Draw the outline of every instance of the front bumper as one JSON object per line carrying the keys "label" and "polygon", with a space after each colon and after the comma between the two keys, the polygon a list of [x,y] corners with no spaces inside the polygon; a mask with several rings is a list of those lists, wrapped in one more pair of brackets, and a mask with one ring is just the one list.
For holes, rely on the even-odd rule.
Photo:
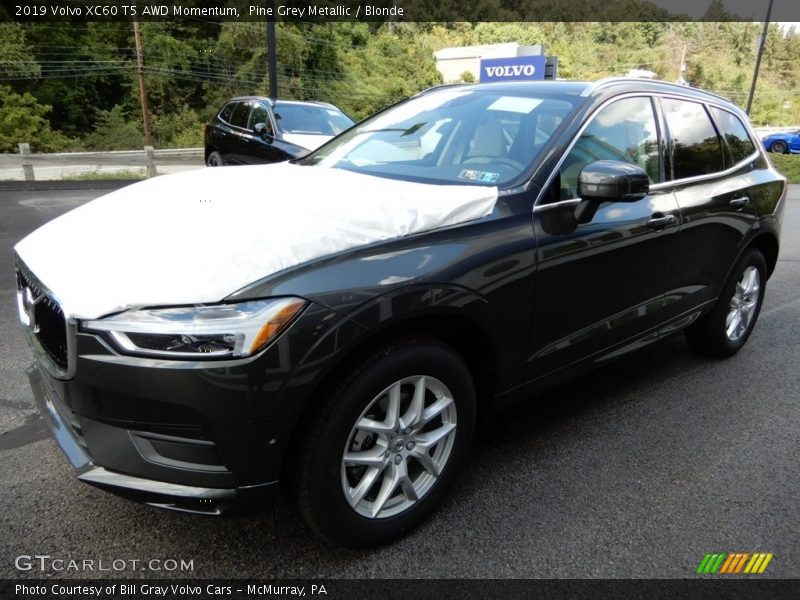
{"label": "front bumper", "polygon": [[[43,328],[22,327],[37,360],[28,371],[32,392],[58,443],[82,481],[148,504],[183,511],[216,514],[246,499],[251,507],[265,508],[274,499],[285,456],[300,417],[327,371],[352,341],[363,333],[364,327],[328,309],[312,303],[276,341],[256,356],[233,360],[167,360],[119,353],[103,336],[81,330],[79,323],[67,320],[56,308],[55,297],[26,270],[25,284],[49,300],[49,312],[34,315]],[[66,336],[53,336],[60,326],[66,326]],[[35,310],[37,300],[21,309]]]}
{"label": "front bumper", "polygon": [[68,416],[68,412],[38,364],[34,364],[27,371],[37,408],[41,411],[58,445],[77,472],[79,480],[115,493],[158,507],[188,512],[208,514],[220,514],[230,507],[233,501],[242,496],[270,496],[277,482],[253,486],[225,488],[201,487],[153,480],[112,471],[94,463],[88,453],[85,441],[79,433],[80,429],[76,422]]}

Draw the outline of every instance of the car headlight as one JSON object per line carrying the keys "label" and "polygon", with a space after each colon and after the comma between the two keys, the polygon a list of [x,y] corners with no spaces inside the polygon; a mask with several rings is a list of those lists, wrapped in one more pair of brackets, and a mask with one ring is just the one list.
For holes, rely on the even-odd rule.
{"label": "car headlight", "polygon": [[272,341],[300,314],[307,304],[305,300],[292,297],[287,297],[226,304],[167,308],[130,310],[107,318],[83,322],[83,329],[106,333],[123,352],[171,358],[212,358],[245,357],[256,353]]}

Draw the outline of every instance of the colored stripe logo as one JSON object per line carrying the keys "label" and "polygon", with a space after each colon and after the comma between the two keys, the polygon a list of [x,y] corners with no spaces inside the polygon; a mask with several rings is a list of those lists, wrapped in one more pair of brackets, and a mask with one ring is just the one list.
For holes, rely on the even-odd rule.
{"label": "colored stripe logo", "polygon": [[773,553],[757,553],[737,552],[735,553],[706,553],[696,571],[699,574],[763,574],[773,557]]}

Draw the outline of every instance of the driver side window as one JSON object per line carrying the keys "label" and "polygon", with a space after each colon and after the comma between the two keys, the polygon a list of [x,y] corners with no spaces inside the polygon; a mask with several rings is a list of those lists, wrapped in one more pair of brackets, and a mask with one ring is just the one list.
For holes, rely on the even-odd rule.
{"label": "driver side window", "polygon": [[254,130],[256,124],[261,123],[265,123],[264,133],[271,136],[273,135],[273,130],[268,110],[265,106],[257,102],[250,114],[248,125],[248,129]]}
{"label": "driver side window", "polygon": [[591,163],[600,160],[614,160],[630,163],[640,167],[648,174],[651,183],[661,182],[661,171],[658,130],[651,100],[646,97],[634,97],[617,101],[602,109],[583,132],[563,162],[553,183],[558,188],[549,190],[551,201],[565,200],[577,198],[578,177],[582,169]]}

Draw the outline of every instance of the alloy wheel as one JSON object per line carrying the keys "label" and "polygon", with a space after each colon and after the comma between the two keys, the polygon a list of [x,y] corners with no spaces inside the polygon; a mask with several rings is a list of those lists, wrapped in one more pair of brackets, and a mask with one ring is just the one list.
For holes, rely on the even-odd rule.
{"label": "alloy wheel", "polygon": [[448,462],[455,442],[457,421],[456,406],[450,391],[438,378],[420,375],[404,378],[392,384],[371,400],[351,430],[341,460],[341,483],[347,502],[360,516],[372,519],[383,519],[403,513],[420,500],[432,489]]}
{"label": "alloy wheel", "polygon": [[778,141],[774,142],[772,147],[772,151],[776,153],[785,153],[787,149],[787,145],[783,142],[781,141]]}
{"label": "alloy wheel", "polygon": [[731,299],[725,324],[727,337],[732,341],[738,341],[748,330],[755,314],[759,298],[760,284],[760,275],[758,269],[751,265],[746,268],[736,285],[733,297]]}

